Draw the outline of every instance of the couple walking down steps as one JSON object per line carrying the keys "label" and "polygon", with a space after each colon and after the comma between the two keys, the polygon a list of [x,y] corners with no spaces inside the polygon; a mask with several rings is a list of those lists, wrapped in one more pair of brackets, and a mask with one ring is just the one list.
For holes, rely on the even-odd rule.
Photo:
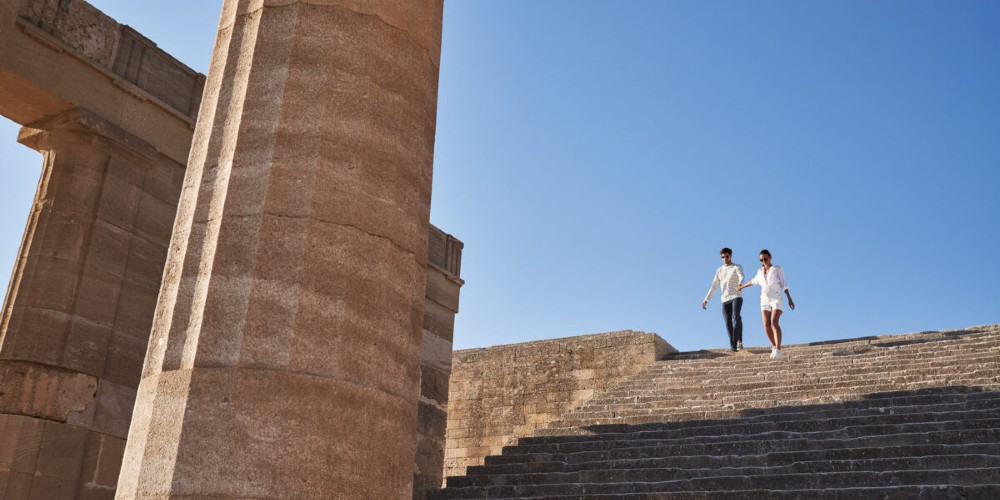
{"label": "couple walking down steps", "polygon": [[760,306],[764,328],[772,347],[770,358],[781,358],[782,333],[780,321],[784,306],[781,294],[784,292],[788,299],[788,307],[794,311],[795,304],[791,296],[782,268],[772,264],[770,251],[762,249],[758,256],[762,266],[752,280],[746,283],[742,283],[745,278],[742,266],[732,262],[732,250],[725,246],[719,251],[724,264],[716,270],[711,286],[702,304],[702,309],[706,309],[709,301],[716,290],[721,290],[722,311],[730,341],[730,348],[733,353],[743,349],[741,312],[743,300],[742,289],[756,285],[761,287]]}

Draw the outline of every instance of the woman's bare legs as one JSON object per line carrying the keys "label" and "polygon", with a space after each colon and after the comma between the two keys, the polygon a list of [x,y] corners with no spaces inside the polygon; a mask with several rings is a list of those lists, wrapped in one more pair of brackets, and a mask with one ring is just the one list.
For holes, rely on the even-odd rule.
{"label": "woman's bare legs", "polygon": [[[767,336],[773,347],[777,347],[777,345],[772,328],[772,311],[762,310],[762,319],[765,331]],[[780,310],[776,312],[780,314]]]}
{"label": "woman's bare legs", "polygon": [[[769,331],[769,338],[771,338],[773,344],[780,350],[782,341],[782,331],[779,324],[779,320],[782,314],[782,310],[775,310],[771,318],[771,328]],[[770,330],[773,330],[773,337],[770,337]]]}

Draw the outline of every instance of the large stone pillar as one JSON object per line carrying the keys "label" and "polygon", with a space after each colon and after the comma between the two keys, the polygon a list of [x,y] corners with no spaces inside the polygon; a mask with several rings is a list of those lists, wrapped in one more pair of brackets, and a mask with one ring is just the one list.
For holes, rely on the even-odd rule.
{"label": "large stone pillar", "polygon": [[184,171],[181,166],[159,157],[155,148],[86,111],[74,110],[23,128],[18,140],[44,154],[45,163],[0,320],[0,499],[112,498],[120,466],[170,233],[170,225]]}
{"label": "large stone pillar", "polygon": [[226,0],[189,162],[118,489],[118,498],[405,498],[411,495],[425,280],[442,9],[442,1]]}

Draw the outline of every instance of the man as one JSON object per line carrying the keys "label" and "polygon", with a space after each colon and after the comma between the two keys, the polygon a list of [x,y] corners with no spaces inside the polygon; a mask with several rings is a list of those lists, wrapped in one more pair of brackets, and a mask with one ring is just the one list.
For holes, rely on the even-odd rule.
{"label": "man", "polygon": [[743,301],[741,292],[739,288],[744,279],[743,267],[732,262],[732,250],[728,248],[721,248],[720,255],[723,260],[723,265],[717,269],[710,288],[702,304],[702,308],[706,309],[710,298],[717,289],[721,290],[722,311],[726,324],[726,328],[730,339],[731,351],[736,352],[743,349],[742,338],[742,327],[741,310]]}

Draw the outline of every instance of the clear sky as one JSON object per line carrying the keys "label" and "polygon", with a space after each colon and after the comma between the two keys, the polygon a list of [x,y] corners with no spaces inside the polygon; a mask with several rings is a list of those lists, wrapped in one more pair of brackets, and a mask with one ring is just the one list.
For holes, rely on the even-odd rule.
{"label": "clear sky", "polygon": [[[785,343],[951,328],[1000,322],[1000,268],[993,255],[1000,241],[1000,2],[990,0],[712,1],[450,0],[446,2],[431,222],[464,241],[462,307],[456,323],[456,349],[625,329],[656,332],[681,351],[727,345],[717,294],[707,312],[699,308],[725,245],[751,275],[758,266],[757,251],[768,247],[785,271],[797,309],[784,315]],[[91,3],[150,38],[196,70],[206,72],[221,1],[189,0],[162,2],[95,0]],[[9,275],[40,169],[41,157],[14,142],[17,126],[0,119],[3,181],[0,185],[0,275]],[[746,291],[744,343],[766,345],[755,288]]]}

